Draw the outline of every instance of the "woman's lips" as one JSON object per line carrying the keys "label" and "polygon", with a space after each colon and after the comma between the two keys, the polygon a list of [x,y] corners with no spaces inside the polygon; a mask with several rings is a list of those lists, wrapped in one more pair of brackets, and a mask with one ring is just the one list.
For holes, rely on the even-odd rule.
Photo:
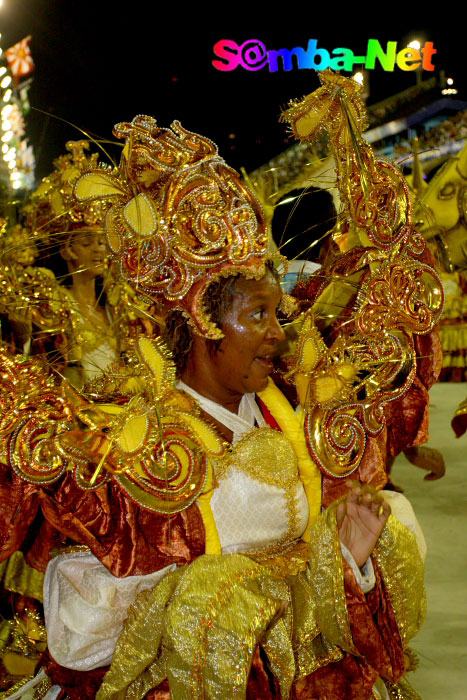
{"label": "woman's lips", "polygon": [[268,356],[265,356],[261,357],[256,357],[255,360],[270,372],[273,369],[274,365],[272,358]]}

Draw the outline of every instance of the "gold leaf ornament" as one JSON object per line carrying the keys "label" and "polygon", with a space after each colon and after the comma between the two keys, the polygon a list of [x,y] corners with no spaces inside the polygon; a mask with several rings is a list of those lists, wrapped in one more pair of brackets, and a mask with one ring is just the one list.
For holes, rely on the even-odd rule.
{"label": "gold leaf ornament", "polygon": [[[325,404],[337,397],[342,390],[346,388],[347,384],[343,375],[340,375],[338,369],[333,372],[330,372],[321,376],[311,380],[310,385],[310,393],[312,398],[319,404]],[[346,368],[340,368],[341,372],[345,372],[352,369],[350,365]],[[355,369],[351,374],[352,378],[356,374]]]}
{"label": "gold leaf ornament", "polygon": [[141,236],[149,236],[155,233],[157,229],[158,219],[155,208],[148,196],[144,193],[140,193],[135,197],[124,207],[123,214],[125,221],[134,233]]}
{"label": "gold leaf ornament", "polygon": [[150,425],[147,415],[143,414],[141,415],[137,415],[131,418],[126,422],[121,431],[118,439],[116,443],[119,450],[127,455],[135,454],[141,449],[148,437]]}
{"label": "gold leaf ornament", "polygon": [[127,192],[122,187],[119,181],[109,173],[97,171],[85,174],[76,182],[74,193],[77,200],[81,202],[91,199],[98,199],[110,197],[118,197],[127,196]]}
{"label": "gold leaf ornament", "polygon": [[310,311],[305,315],[298,339],[296,353],[296,372],[309,376],[314,371],[320,360],[326,354],[327,349],[319,332],[316,326],[313,313]]}
{"label": "gold leaf ornament", "polygon": [[209,457],[218,458],[223,454],[225,450],[224,445],[217,435],[206,422],[199,417],[188,413],[180,412],[180,417],[192,430],[203,447]]}
{"label": "gold leaf ornament", "polygon": [[306,406],[309,388],[310,379],[321,359],[326,355],[327,351],[321,336],[315,325],[313,315],[309,312],[305,317],[298,339],[295,357],[296,361],[294,373],[295,373],[295,382],[301,405]]}
{"label": "gold leaf ornament", "polygon": [[168,349],[160,342],[144,337],[139,337],[137,344],[137,353],[139,358],[151,373],[153,394],[153,399],[160,399],[175,382],[175,368]]}

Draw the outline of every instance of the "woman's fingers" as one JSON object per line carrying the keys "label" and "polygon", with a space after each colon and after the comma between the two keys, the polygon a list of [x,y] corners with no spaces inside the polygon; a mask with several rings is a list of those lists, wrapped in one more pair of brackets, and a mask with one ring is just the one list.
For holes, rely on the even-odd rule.
{"label": "woman's fingers", "polygon": [[391,513],[391,509],[390,504],[382,498],[382,503],[380,507],[380,512],[379,517],[382,519],[388,520],[387,519]]}
{"label": "woman's fingers", "polygon": [[373,513],[378,514],[382,505],[381,501],[377,500],[372,500],[370,504],[370,508]]}
{"label": "woman's fingers", "polygon": [[361,483],[357,481],[353,480],[347,480],[346,485],[349,489],[347,496],[347,503],[358,503],[362,493]]}
{"label": "woman's fingers", "polygon": [[353,502],[357,501],[360,503],[369,503],[373,498],[376,493],[375,489],[371,485],[362,483],[358,481],[354,480],[347,480],[346,484],[349,489],[349,501]]}
{"label": "woman's fingers", "polygon": [[347,506],[346,507],[346,502],[342,502],[338,504],[336,511],[336,519],[338,530],[341,526],[343,521],[346,514]]}
{"label": "woman's fingers", "polygon": [[366,484],[353,480],[348,479],[345,483],[349,489],[346,501],[349,504],[353,503],[367,507],[371,512],[381,518],[386,519],[391,511],[389,504],[384,499],[381,492],[376,490],[371,484]]}

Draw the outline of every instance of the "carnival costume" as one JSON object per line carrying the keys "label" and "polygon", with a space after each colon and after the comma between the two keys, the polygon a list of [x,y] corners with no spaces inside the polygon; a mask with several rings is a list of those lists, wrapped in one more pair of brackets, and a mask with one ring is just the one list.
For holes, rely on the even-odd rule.
{"label": "carnival costume", "polygon": [[[18,312],[29,319],[33,330],[25,343],[13,335],[10,339],[17,351],[42,357],[79,389],[88,381],[100,375],[105,368],[118,361],[121,353],[125,348],[127,338],[143,330],[137,319],[143,317],[143,305],[136,303],[131,290],[118,283],[110,271],[106,270],[102,293],[105,304],[99,297],[89,310],[76,300],[72,286],[68,287],[46,265],[58,256],[58,252],[73,235],[81,231],[88,231],[95,236],[103,234],[107,203],[99,200],[83,205],[78,204],[73,196],[73,186],[83,172],[97,166],[98,154],[86,155],[90,142],[82,140],[65,144],[68,152],[55,160],[53,173],[43,179],[24,208],[25,227],[16,226],[4,236],[1,257],[0,288],[2,298],[0,312],[7,318]],[[95,310],[103,308],[102,318]]]}
{"label": "carnival costume", "polygon": [[[375,442],[384,431],[384,405],[407,391],[415,373],[415,351],[410,334],[429,332],[441,311],[442,295],[436,274],[421,259],[424,243],[411,226],[409,198],[398,171],[375,161],[359,135],[356,149],[351,139],[364,120],[357,84],[326,72],[321,76],[323,87],[290,110],[287,117],[301,138],[326,125],[342,166],[338,177],[352,209],[339,233],[344,252],[333,281],[323,289],[314,312],[319,316],[343,296],[356,296],[352,314],[329,349],[324,343],[311,311],[304,318],[292,373],[304,413],[298,416],[272,380],[258,398],[245,393],[238,416],[226,416],[189,387],[177,384],[172,360],[161,342],[140,337],[120,370],[106,374],[93,385],[93,402],[53,386],[34,361],[6,357],[2,381],[4,466],[1,473],[3,557],[20,546],[40,507],[45,517],[43,528],[28,551],[29,562],[44,570],[52,547],[65,546],[48,565],[44,590],[51,656],[43,661],[48,674],[29,682],[55,684],[49,697],[63,689],[72,697],[123,698],[230,698],[371,698],[379,682],[379,697],[416,698],[402,677],[407,666],[403,650],[424,619],[423,569],[415,535],[391,515],[363,575],[340,546],[334,505],[321,514],[321,478],[341,492],[344,478],[365,466],[370,477]],[[266,273],[267,238],[260,206],[238,175],[221,161],[214,143],[175,124],[164,130],[150,117],[140,116],[115,128],[115,134],[126,141],[119,170],[93,169],[79,179],[74,191],[79,203],[107,198],[106,230],[110,248],[122,276],[163,318],[175,310],[184,314],[196,334],[221,341],[222,333],[207,313],[206,296],[213,281],[236,274],[260,280]],[[230,420],[235,442],[230,449],[205,417],[206,413],[219,421]],[[113,663],[99,690],[104,664]],[[129,604],[140,594],[121,632]],[[283,601],[290,605],[277,620]]]}
{"label": "carnival costume", "polygon": [[420,188],[419,201],[414,208],[414,214],[417,227],[425,237],[436,258],[438,267],[441,272],[446,298],[445,308],[440,323],[440,331],[443,353],[443,361],[440,381],[464,381],[467,364],[467,300],[466,293],[467,285],[465,275],[467,268],[467,145],[456,156],[451,156],[437,172],[428,185]]}
{"label": "carnival costume", "polygon": [[[46,265],[58,256],[58,252],[72,236],[84,230],[102,238],[106,206],[101,201],[79,206],[73,196],[73,187],[80,174],[97,164],[97,153],[87,156],[88,141],[67,142],[67,153],[56,160],[52,174],[44,178],[24,209],[25,225],[8,226],[6,220],[0,233],[0,321],[3,341],[12,352],[36,357],[54,370],[56,384],[65,378],[76,388],[81,388],[85,382],[100,375],[105,368],[118,360],[130,337],[145,328],[151,330],[142,304],[136,300],[131,290],[118,283],[108,269],[103,280],[103,300],[99,299],[88,310],[74,298],[73,287],[65,286]],[[8,682],[8,675],[21,676],[32,672],[45,646],[45,635],[40,612],[43,599],[43,573],[27,565],[20,549],[0,564],[0,599],[4,601],[0,626],[0,691]]]}

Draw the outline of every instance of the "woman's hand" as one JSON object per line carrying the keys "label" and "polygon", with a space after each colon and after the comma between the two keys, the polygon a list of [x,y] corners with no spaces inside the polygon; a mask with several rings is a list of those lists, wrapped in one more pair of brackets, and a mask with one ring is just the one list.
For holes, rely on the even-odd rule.
{"label": "woman's hand", "polygon": [[377,492],[370,484],[363,484],[357,481],[350,480],[345,483],[349,489],[346,499],[338,505],[336,515],[339,535],[342,542],[352,554],[358,566],[362,567],[373,550],[380,534],[386,523],[391,511],[389,504],[384,500],[380,492]]}

